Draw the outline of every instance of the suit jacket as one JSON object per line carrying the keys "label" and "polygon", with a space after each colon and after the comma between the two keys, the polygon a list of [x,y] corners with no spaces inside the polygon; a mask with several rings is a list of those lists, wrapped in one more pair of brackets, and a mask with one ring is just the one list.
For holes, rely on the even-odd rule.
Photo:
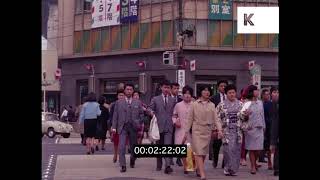
{"label": "suit jacket", "polygon": [[148,110],[153,112],[155,115],[156,116],[159,129],[159,131],[160,133],[165,132],[173,132],[173,124],[172,120],[173,110],[176,103],[175,104],[175,99],[170,96],[168,96],[168,99],[167,106],[165,109],[164,100],[162,94],[153,98],[152,98],[151,102],[148,108]]}
{"label": "suit jacket", "polygon": [[[179,94],[178,96],[174,96],[173,99],[177,102],[174,103],[178,103],[182,101],[183,101],[183,100]],[[177,100],[178,101],[176,101],[176,100]]]}
{"label": "suit jacket", "polygon": [[278,145],[279,141],[279,113],[278,104],[279,106],[278,102],[273,102],[272,105],[272,107],[270,111],[271,121],[271,140],[270,144],[273,145]]}
{"label": "suit jacket", "polygon": [[131,105],[128,105],[126,100],[122,99],[124,100],[117,100],[114,106],[112,121],[112,128],[117,130],[118,134],[119,133],[122,131],[123,127],[126,122],[131,122],[133,126],[135,129],[136,131],[139,127],[139,126],[143,120],[144,116],[144,112],[143,110],[141,101],[134,99],[132,99]]}
{"label": "suit jacket", "polygon": [[215,105],[215,107],[217,107],[221,100],[220,95],[220,93],[216,94],[215,96],[211,97],[210,101],[214,103]]}

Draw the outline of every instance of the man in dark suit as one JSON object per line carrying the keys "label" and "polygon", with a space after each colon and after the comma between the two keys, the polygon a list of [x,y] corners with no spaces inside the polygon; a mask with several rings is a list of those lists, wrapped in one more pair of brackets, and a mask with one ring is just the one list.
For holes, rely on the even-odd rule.
{"label": "man in dark suit", "polygon": [[[152,99],[150,104],[148,108],[148,110],[152,116],[154,115],[156,116],[159,129],[160,136],[160,140],[155,143],[160,144],[172,145],[173,128],[173,124],[172,119],[173,109],[175,104],[175,100],[170,95],[170,85],[171,85],[169,81],[165,80],[165,81],[161,83],[161,88],[162,94],[153,98]],[[164,173],[168,174],[174,171],[170,168],[171,162],[170,158],[165,158],[165,168]],[[157,158],[157,171],[160,171],[162,167],[162,158]]]}
{"label": "man in dark suit", "polygon": [[274,175],[277,176],[279,175],[279,106],[278,99],[279,93],[277,89],[278,88],[272,87],[270,91],[271,92],[272,102],[272,107],[270,111],[271,123],[271,130],[270,145],[270,149],[273,154],[274,152],[274,160],[273,164],[274,170]]}
{"label": "man in dark suit", "polygon": [[[171,86],[171,97],[174,98],[175,102],[175,104],[176,104],[182,101],[183,100],[178,94],[180,85],[177,83],[172,83]],[[178,166],[183,166],[183,165],[180,158],[177,158],[176,162]],[[175,125],[173,128],[173,132],[172,143],[174,144],[175,129]],[[174,165],[173,160],[173,158],[171,158],[171,165]]]}
{"label": "man in dark suit", "polygon": [[118,132],[119,136],[119,160],[121,168],[120,172],[126,172],[126,161],[125,157],[126,149],[126,139],[128,135],[129,141],[131,150],[130,163],[130,168],[134,168],[135,163],[135,159],[133,156],[133,149],[137,142],[137,130],[139,126],[143,120],[144,113],[141,101],[132,98],[134,87],[132,84],[126,84],[124,88],[125,88],[124,92],[126,97],[123,99],[119,99],[115,104],[114,111],[112,119],[112,132]]}
{"label": "man in dark suit", "polygon": [[[212,160],[213,160],[213,167],[216,168],[218,163],[219,152],[222,144],[222,140],[220,139],[214,138],[210,141],[209,154],[209,159]],[[225,80],[222,80],[217,83],[218,88],[218,93],[210,99],[215,105],[216,108],[220,102],[225,100],[226,99],[225,88],[228,84],[229,83]],[[222,168],[224,168],[224,163],[222,163]]]}
{"label": "man in dark suit", "polygon": [[184,99],[180,98],[182,97],[178,95],[180,85],[177,83],[172,83],[171,86],[171,97],[172,97],[174,98],[176,103],[178,103],[182,101]]}

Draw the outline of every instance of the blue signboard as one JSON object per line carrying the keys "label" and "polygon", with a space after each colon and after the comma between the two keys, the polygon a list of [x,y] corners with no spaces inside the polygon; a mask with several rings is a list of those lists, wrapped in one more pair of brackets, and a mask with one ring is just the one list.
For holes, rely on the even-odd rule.
{"label": "blue signboard", "polygon": [[134,22],[138,21],[138,12],[139,0],[121,0],[121,6],[120,10],[121,16],[120,21],[121,23],[125,23],[131,21],[129,22]]}

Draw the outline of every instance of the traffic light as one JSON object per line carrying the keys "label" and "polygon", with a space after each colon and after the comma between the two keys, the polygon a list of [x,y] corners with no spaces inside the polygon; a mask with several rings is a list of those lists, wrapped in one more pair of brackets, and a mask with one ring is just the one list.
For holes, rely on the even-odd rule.
{"label": "traffic light", "polygon": [[166,65],[174,65],[174,52],[171,52],[167,51],[163,53],[163,64]]}

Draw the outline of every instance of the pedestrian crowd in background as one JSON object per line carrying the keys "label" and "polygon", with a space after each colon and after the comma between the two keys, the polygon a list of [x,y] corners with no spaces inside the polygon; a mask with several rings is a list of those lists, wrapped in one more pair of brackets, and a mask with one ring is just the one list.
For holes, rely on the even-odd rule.
{"label": "pedestrian crowd in background", "polygon": [[[95,93],[91,93],[83,99],[80,105],[73,111],[72,106],[65,107],[60,118],[79,122],[79,130],[82,138],[81,143],[87,146],[87,154],[92,154],[100,149],[105,151],[105,141],[108,130],[113,144],[114,153],[113,162],[116,163],[119,158],[120,172],[126,172],[126,147],[130,155],[130,167],[134,168],[136,159],[133,155],[133,149],[134,145],[143,143],[143,139],[148,136],[149,125],[152,117],[156,117],[161,139],[155,142],[160,145],[183,144],[191,144],[196,166],[196,175],[202,179],[206,179],[206,174],[204,168],[204,162],[208,154],[214,168],[217,168],[220,148],[223,147],[223,154],[222,167],[226,176],[235,176],[240,165],[247,166],[246,158],[249,153],[250,173],[256,174],[261,165],[257,163],[268,163],[268,170],[274,170],[274,176],[279,175],[279,106],[278,99],[279,93],[277,88],[263,89],[260,98],[257,86],[251,85],[241,90],[241,95],[238,99],[236,86],[224,81],[218,81],[218,92],[215,96],[210,95],[211,86],[201,86],[197,93],[197,97],[193,97],[193,89],[188,86],[182,87],[182,95],[178,95],[179,83],[171,83],[166,80],[161,83],[161,94],[152,98],[149,106],[140,100],[141,93],[134,90],[133,84],[127,84],[117,91],[117,100],[107,105],[106,100],[102,95],[97,101]],[[171,167],[174,163],[173,158],[164,158],[164,173],[169,174],[174,171]],[[188,174],[186,158],[176,158],[176,164],[184,168],[184,173]],[[156,170],[161,171],[163,164],[163,158],[158,157],[156,161]],[[272,163],[271,154],[275,155]]]}

